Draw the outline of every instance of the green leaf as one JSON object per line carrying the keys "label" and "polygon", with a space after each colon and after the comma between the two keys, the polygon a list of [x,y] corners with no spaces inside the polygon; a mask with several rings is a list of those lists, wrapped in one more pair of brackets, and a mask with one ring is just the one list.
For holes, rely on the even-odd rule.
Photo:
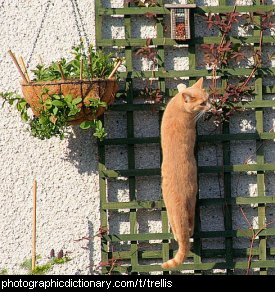
{"label": "green leaf", "polygon": [[37,265],[34,269],[29,272],[29,275],[44,275],[48,272],[53,268],[53,264],[51,263],[47,263],[44,265]]}
{"label": "green leaf", "polygon": [[103,127],[102,122],[99,120],[97,120],[96,123],[96,128],[98,129],[102,129]]}
{"label": "green leaf", "polygon": [[54,107],[53,112],[54,115],[56,115],[58,111],[58,108],[56,107]]}
{"label": "green leaf", "polygon": [[77,114],[80,110],[81,109],[74,108],[72,109],[71,109],[68,115],[69,116],[73,116]]}
{"label": "green leaf", "polygon": [[101,142],[107,135],[107,133],[106,133],[101,121],[100,120],[96,120],[98,121],[95,121],[95,133],[93,135],[99,139]]}
{"label": "green leaf", "polygon": [[20,102],[18,102],[16,106],[16,107],[18,111],[22,111],[26,105],[26,102],[24,101]]}
{"label": "green leaf", "polygon": [[55,99],[56,99],[60,100],[61,98],[62,97],[58,94],[54,94],[51,96]]}
{"label": "green leaf", "polygon": [[72,103],[72,99],[73,99],[72,95],[66,95],[64,98],[64,100],[68,103]]}
{"label": "green leaf", "polygon": [[52,107],[52,101],[49,99],[47,99],[44,103],[44,104],[48,110],[49,109]]}
{"label": "green leaf", "polygon": [[49,89],[45,87],[42,89],[42,95],[47,94],[49,93]]}
{"label": "green leaf", "polygon": [[27,122],[29,120],[29,116],[28,116],[27,112],[23,112],[22,114],[21,112],[21,119],[25,122]]}
{"label": "green leaf", "polygon": [[56,106],[57,107],[64,107],[64,103],[63,102],[58,100],[54,100],[53,102],[52,100],[52,105]]}
{"label": "green leaf", "polygon": [[107,136],[107,132],[106,134],[105,131],[96,131],[93,135],[101,141]]}
{"label": "green leaf", "polygon": [[89,129],[90,128],[95,124],[91,121],[85,121],[81,123],[80,126],[81,129]]}
{"label": "green leaf", "polygon": [[71,110],[75,109],[74,108],[74,107],[71,103],[67,103],[68,108]]}
{"label": "green leaf", "polygon": [[[86,78],[91,74],[87,70],[88,63],[87,58],[85,55],[83,43],[79,45],[73,47],[72,50],[73,60],[67,61],[64,57],[60,61],[65,76],[71,78],[79,78],[80,70],[80,60],[82,57],[84,63],[83,72],[83,77]],[[114,59],[112,54],[106,54],[99,50],[93,50],[93,46],[89,46],[89,51],[91,55],[93,62],[92,66],[93,66],[94,77],[102,78],[108,76],[111,72],[114,67]],[[31,70],[34,74],[34,81],[38,81],[57,80],[61,79],[61,74],[58,67],[58,61],[53,62],[48,66],[42,65],[38,65],[35,70]],[[49,93],[46,91],[42,94]]]}
{"label": "green leaf", "polygon": [[48,118],[44,116],[40,116],[39,119],[39,121],[42,125],[47,123],[48,119]]}
{"label": "green leaf", "polygon": [[54,263],[52,264],[65,264],[67,262],[71,261],[71,258],[70,258],[66,256],[62,258],[54,258],[52,262]]}
{"label": "green leaf", "polygon": [[[0,97],[4,98],[4,103],[7,102],[14,105],[20,113],[21,117],[24,121],[29,121],[30,129],[32,135],[41,139],[48,139],[54,136],[64,137],[69,121],[75,117],[81,110],[79,104],[84,100],[80,97],[74,98],[69,94],[65,96],[61,94],[50,94],[50,90],[45,86],[39,99],[41,107],[40,117],[34,117],[30,119],[27,114],[27,110],[29,106],[21,96],[13,92],[7,93],[0,93]],[[39,65],[32,71],[34,74],[34,81],[43,81],[60,80],[61,76],[58,65],[58,62],[61,64],[65,76],[72,79],[79,79],[81,59],[83,59],[83,78],[88,78],[92,76],[89,70],[88,59],[85,55],[85,49],[82,41],[80,45],[73,47],[73,58],[68,61],[64,58],[58,61],[53,62],[49,65]],[[95,78],[100,78],[108,76],[114,67],[114,62],[112,54],[106,54],[100,50],[95,51],[91,45],[89,49],[93,62],[93,72]],[[106,135],[103,128],[102,123],[95,120],[81,123],[81,129],[88,129],[92,127],[95,129],[95,135],[100,139]],[[96,112],[99,107],[107,107],[105,103],[96,98],[91,98],[89,105],[86,105],[92,113]]]}
{"label": "green leaf", "polygon": [[75,105],[79,104],[82,100],[83,99],[79,97],[74,99],[73,98],[72,104]]}

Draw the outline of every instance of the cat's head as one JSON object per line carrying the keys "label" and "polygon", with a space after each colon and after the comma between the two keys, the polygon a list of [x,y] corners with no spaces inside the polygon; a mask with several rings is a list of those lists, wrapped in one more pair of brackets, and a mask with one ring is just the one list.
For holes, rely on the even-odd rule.
{"label": "cat's head", "polygon": [[182,99],[182,103],[185,111],[191,113],[201,112],[205,112],[209,110],[211,106],[209,102],[208,101],[209,96],[207,92],[203,89],[203,77],[201,77],[197,82],[190,87],[186,88],[184,86],[179,87],[179,93],[178,93]]}

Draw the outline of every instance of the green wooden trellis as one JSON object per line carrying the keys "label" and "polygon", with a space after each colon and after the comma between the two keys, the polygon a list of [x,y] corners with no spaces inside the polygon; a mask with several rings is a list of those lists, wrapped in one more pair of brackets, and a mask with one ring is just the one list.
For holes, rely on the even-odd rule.
{"label": "green wooden trellis", "polygon": [[[134,71],[132,61],[134,47],[145,46],[146,39],[131,38],[131,16],[136,15],[142,16],[149,11],[157,15],[157,37],[151,40],[156,47],[159,58],[158,63],[158,70],[154,74],[158,79],[159,86],[166,96],[173,96],[176,91],[166,88],[164,79],[174,77],[189,77],[189,84],[195,81],[197,77],[210,75],[209,70],[196,70],[195,45],[203,43],[220,43],[220,37],[193,37],[188,43],[189,70],[183,71],[164,70],[164,46],[172,46],[177,44],[174,40],[164,37],[163,17],[171,12],[164,7],[164,0],[158,0],[159,6],[144,8],[131,7],[117,8],[104,8],[100,0],[96,0],[96,35],[97,47],[101,48],[124,47],[127,71],[119,74],[120,78],[125,80],[126,103],[113,105],[109,109],[113,111],[126,112],[127,118],[127,137],[108,139],[99,143],[99,165],[101,226],[108,228],[108,210],[129,210],[130,222],[130,234],[105,234],[101,240],[101,248],[102,262],[106,263],[111,259],[129,260],[125,265],[108,265],[103,267],[102,272],[107,274],[110,270],[114,273],[144,273],[161,271],[165,274],[172,272],[162,270],[160,265],[150,264],[149,260],[156,259],[166,260],[173,255],[173,250],[169,241],[172,237],[169,231],[166,212],[162,201],[138,201],[136,197],[136,177],[145,176],[160,175],[160,169],[137,169],[135,165],[135,145],[142,144],[159,143],[159,137],[146,137],[138,138],[134,136],[134,112],[151,110],[151,106],[147,104],[134,104],[133,87],[132,79],[141,77],[139,72]],[[251,229],[232,230],[232,206],[257,204],[259,223],[259,228],[263,227],[265,223],[267,204],[275,204],[275,195],[265,196],[265,172],[275,171],[275,163],[265,163],[264,153],[261,145],[263,141],[275,139],[275,132],[264,132],[263,121],[264,108],[271,108],[275,106],[275,100],[264,100],[262,95],[275,93],[275,86],[263,86],[263,78],[264,74],[274,75],[274,68],[270,68],[267,74],[264,70],[256,72],[255,79],[255,100],[242,106],[246,108],[255,109],[257,133],[242,133],[232,134],[229,130],[229,125],[224,125],[221,134],[207,135],[198,135],[197,143],[221,143],[223,151],[223,166],[204,166],[198,168],[198,173],[219,173],[224,175],[224,197],[220,198],[199,199],[198,195],[197,213],[193,247],[189,256],[193,263],[182,264],[177,270],[193,270],[196,274],[215,269],[225,269],[228,274],[233,273],[237,269],[246,271],[249,248],[237,248],[233,246],[233,238],[251,237]],[[259,239],[255,241],[253,252],[254,256],[251,267],[260,269],[260,274],[267,274],[270,268],[275,268],[275,247],[267,246],[267,239],[275,234],[275,228],[268,227],[260,233]],[[258,192],[256,197],[231,197],[231,173],[256,171]],[[230,161],[230,141],[243,141],[252,140],[256,141],[256,164],[249,164],[233,165]],[[224,206],[224,231],[200,231],[200,206]],[[137,218],[136,213],[138,209],[159,209],[161,213],[162,225],[162,233],[137,233],[136,226]],[[106,145],[126,145],[128,156],[128,170],[114,170],[105,168],[105,151]],[[120,15],[124,16],[125,34],[125,39],[102,39],[102,18],[107,15]],[[109,202],[107,194],[107,180],[122,177],[128,178],[130,198],[130,202]],[[210,12],[217,13],[231,12],[234,8],[226,4],[226,0],[219,0],[219,6],[211,6],[197,7],[191,14],[192,19],[195,13],[201,14]],[[261,0],[256,0],[252,6],[237,6],[237,12],[275,11],[274,5],[261,5]],[[202,249],[201,239],[223,237],[225,241],[225,249]],[[218,73],[222,78],[222,86],[226,85],[227,75],[236,76],[249,75],[252,69],[235,69],[227,68]],[[233,43],[253,43],[255,50],[259,44],[259,30],[254,29],[253,35],[245,38],[231,37]],[[162,240],[161,250],[139,250],[139,241]],[[116,242],[129,242],[130,246],[128,251],[113,251],[110,244]],[[264,34],[263,44],[274,43],[275,37]],[[224,261],[204,262],[203,260],[210,257]],[[159,121],[161,121],[163,107],[159,106]],[[143,72],[143,76],[149,78],[152,72]],[[148,261],[148,265],[140,264],[140,260]],[[259,16],[254,16],[255,20],[260,21]],[[118,95],[124,94],[121,90]]]}

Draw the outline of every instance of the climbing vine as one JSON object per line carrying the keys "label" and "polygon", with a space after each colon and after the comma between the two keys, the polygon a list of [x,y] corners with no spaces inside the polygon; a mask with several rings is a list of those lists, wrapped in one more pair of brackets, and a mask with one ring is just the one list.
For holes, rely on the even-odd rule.
{"label": "climbing vine", "polygon": [[[252,14],[241,14],[236,11],[236,6],[234,6],[233,12],[222,14],[209,14],[205,16],[202,16],[206,22],[209,29],[215,28],[219,30],[222,36],[219,44],[202,44],[201,46],[204,56],[203,55],[204,64],[208,66],[211,70],[212,80],[211,86],[209,87],[210,101],[212,105],[210,112],[206,115],[206,119],[213,117],[216,125],[220,125],[223,121],[228,121],[229,117],[235,112],[241,109],[240,105],[251,100],[255,88],[250,86],[250,82],[253,77],[262,64],[262,49],[263,31],[275,27],[271,20],[272,12],[257,12],[253,14],[256,15],[261,16],[260,24],[255,22]],[[258,26],[259,32],[259,44],[258,48],[254,50],[253,57],[253,63],[252,70],[248,77],[240,77],[238,83],[234,84],[227,84],[222,92],[217,85],[218,73],[230,64],[238,65],[242,60],[248,60],[243,50],[244,44],[242,43],[233,43],[230,38],[230,34],[234,25],[240,23],[240,20],[245,20],[244,27],[247,27],[251,25]]]}

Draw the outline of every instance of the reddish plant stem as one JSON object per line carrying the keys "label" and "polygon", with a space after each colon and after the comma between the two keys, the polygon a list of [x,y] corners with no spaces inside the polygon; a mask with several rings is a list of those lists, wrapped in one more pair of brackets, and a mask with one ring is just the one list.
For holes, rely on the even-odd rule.
{"label": "reddish plant stem", "polygon": [[[274,222],[275,222],[275,220],[272,220],[272,221],[266,224],[262,227],[255,233],[254,229],[253,231],[253,226],[248,229],[251,229],[252,233],[250,248],[249,252],[248,263],[246,274],[247,275],[249,275],[250,267],[251,269],[251,264],[253,256],[252,254],[253,250],[253,245],[256,238],[265,228],[266,230],[266,227]],[[249,223],[250,225],[252,224],[250,223]]]}
{"label": "reddish plant stem", "polygon": [[[249,221],[242,207],[239,205],[240,210],[245,220],[248,225],[250,230],[252,231],[251,242],[249,250],[249,254],[247,268],[246,275],[248,275],[250,270],[252,258],[253,257],[252,253],[253,249],[253,245],[256,238],[262,230],[266,228],[266,227],[274,222],[275,222],[275,220],[273,220],[270,222],[266,224],[259,230],[258,230],[255,235],[255,231],[253,230],[253,226],[252,222]],[[240,179],[240,175],[239,173],[236,186],[236,190],[238,190],[239,186]],[[244,164],[247,164],[249,159],[251,156],[248,157],[244,159]],[[256,153],[261,146],[262,148],[263,142],[257,147],[256,151]],[[270,133],[273,129],[274,131],[275,126],[274,126],[269,130]]]}
{"label": "reddish plant stem", "polygon": [[[240,91],[243,91],[245,87],[251,79],[256,71],[261,65],[261,59],[254,58],[256,59],[256,63],[252,71],[246,80],[243,84],[240,89]],[[259,51],[260,56],[262,52],[262,44],[263,32],[261,29],[260,34]]]}
{"label": "reddish plant stem", "polygon": [[[225,54],[225,52],[224,52],[220,55],[218,55],[218,58],[213,65],[212,74],[212,86],[214,91],[213,95],[215,99],[216,97],[217,79],[217,75],[216,73],[218,64],[221,64],[224,58]],[[222,35],[222,38],[218,47],[221,48],[225,45],[224,44],[227,34],[230,32],[231,28],[232,23],[232,19],[230,19],[228,23],[228,25],[230,28],[228,31],[224,31]],[[235,4],[233,9],[233,13],[235,13],[236,9],[236,4]]]}
{"label": "reddish plant stem", "polygon": [[[232,26],[231,28],[232,23],[232,19],[230,19],[228,23],[228,27],[230,27],[230,29],[226,32],[223,33],[221,41],[219,46],[223,46],[224,44],[225,39],[227,35],[231,30]],[[236,5],[235,3],[233,10],[232,14],[233,13],[237,12],[236,11]],[[225,55],[225,51],[222,55],[221,61],[222,61]]]}
{"label": "reddish plant stem", "polygon": [[85,240],[91,240],[95,238],[95,237],[99,237],[102,238],[102,236],[106,234],[108,231],[109,230],[105,227],[100,227],[98,231],[99,232],[94,235],[95,236],[90,237],[84,236],[82,238],[74,240],[74,242],[79,242]]}
{"label": "reddish plant stem", "polygon": [[243,209],[240,205],[240,209],[243,216],[245,220],[251,229],[252,227],[253,229],[253,226],[248,219],[244,211],[243,210]]}

